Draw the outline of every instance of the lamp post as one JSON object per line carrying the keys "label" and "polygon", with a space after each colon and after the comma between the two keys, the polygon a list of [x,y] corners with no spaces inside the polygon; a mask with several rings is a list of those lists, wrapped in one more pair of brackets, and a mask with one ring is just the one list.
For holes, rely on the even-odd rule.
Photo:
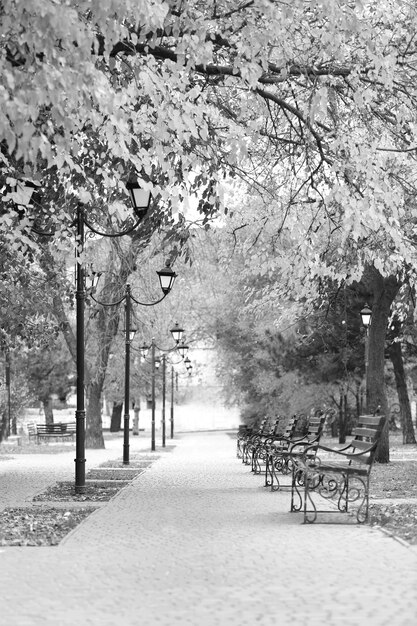
{"label": "lamp post", "polygon": [[174,367],[172,364],[171,369],[171,396],[170,417],[170,438],[173,439],[174,437]]}
{"label": "lamp post", "polygon": [[[75,469],[75,493],[85,493],[85,420],[86,416],[85,407],[85,349],[84,314],[86,293],[85,286],[85,275],[83,262],[84,238],[84,226],[99,236],[108,237],[120,237],[130,233],[141,223],[149,208],[152,193],[141,188],[137,181],[131,180],[125,185],[130,193],[136,219],[133,225],[122,231],[114,233],[102,232],[93,226],[86,218],[83,204],[78,202],[74,224],[76,228],[76,262],[77,266],[76,275],[76,368],[77,372],[76,393],[77,401],[75,417],[76,421],[76,448]],[[16,181],[16,189],[25,194],[24,206],[29,207],[31,198],[34,191],[39,185],[29,181]],[[52,237],[56,233],[42,231],[32,224],[31,228],[37,235]]]}
{"label": "lamp post", "polygon": [[156,447],[155,436],[155,375],[156,371],[155,350],[155,340],[156,339],[152,338],[151,349],[151,374],[152,396],[151,424],[151,451],[155,451]]}
{"label": "lamp post", "polygon": [[77,263],[76,278],[76,399],[76,410],[75,414],[76,422],[76,458],[74,459],[75,465],[75,493],[85,493],[85,420],[86,416],[85,407],[85,391],[84,387],[85,373],[85,344],[84,331],[85,323],[84,316],[86,292],[85,291],[84,266],[80,258],[84,247],[84,221],[82,217],[81,204],[77,205],[77,238],[76,259]]}
{"label": "lamp post", "polygon": [[118,306],[125,300],[125,385],[124,408],[124,433],[123,456],[123,464],[129,465],[129,450],[130,446],[129,441],[130,413],[130,344],[133,339],[131,325],[131,300],[141,306],[154,306],[163,300],[170,292],[177,276],[167,263],[164,268],[157,272],[163,293],[163,297],[152,303],[147,303],[141,302],[134,297],[131,292],[130,284],[126,285],[124,296],[115,302],[101,302],[91,294],[92,299],[99,305],[107,307]]}
{"label": "lamp post", "polygon": [[[162,438],[162,447],[166,447],[166,353],[170,353],[174,350],[179,350],[181,344],[179,343],[183,336],[184,331],[177,322],[170,331],[174,340],[176,345],[174,347],[165,349],[156,345],[154,337],[152,338],[151,349],[151,369],[152,399],[151,430],[151,450],[155,451],[156,447],[155,434],[155,417],[156,407],[155,388],[156,386],[155,381],[156,371],[162,364],[162,418],[161,422]],[[148,351],[147,345],[140,348],[143,357],[145,358]],[[171,406],[171,433],[173,433],[173,409]],[[182,342],[183,353],[185,354],[189,347]],[[156,356],[156,349],[163,353],[162,357]]]}
{"label": "lamp post", "polygon": [[166,357],[165,353],[162,357],[162,447],[166,447],[166,423],[165,419],[166,397]]}
{"label": "lamp post", "polygon": [[367,380],[368,376],[369,354],[369,327],[371,323],[372,315],[372,311],[366,303],[364,307],[360,312],[362,323],[365,329],[365,405],[366,412],[368,409],[368,382]]}
{"label": "lamp post", "polygon": [[133,341],[136,330],[131,328],[131,297],[130,286],[128,283],[126,286],[125,313],[125,384],[124,407],[124,432],[123,455],[123,464],[128,465],[129,463],[129,452],[130,446],[129,442],[130,410],[130,350],[131,342]]}
{"label": "lamp post", "polygon": [[93,232],[101,236],[113,238],[127,235],[137,227],[147,213],[149,207],[151,196],[150,192],[141,193],[142,190],[137,182],[130,181],[126,186],[130,192],[134,211],[137,219],[133,225],[122,231],[114,233],[101,232],[86,220],[83,210],[83,205],[78,202],[76,219],[77,229],[77,256],[76,293],[76,342],[77,348],[76,352],[77,376],[76,435],[75,480],[75,493],[85,493],[85,420],[86,416],[85,407],[85,345],[84,328],[85,324],[84,313],[86,296],[84,267],[82,257],[84,246],[84,224]]}

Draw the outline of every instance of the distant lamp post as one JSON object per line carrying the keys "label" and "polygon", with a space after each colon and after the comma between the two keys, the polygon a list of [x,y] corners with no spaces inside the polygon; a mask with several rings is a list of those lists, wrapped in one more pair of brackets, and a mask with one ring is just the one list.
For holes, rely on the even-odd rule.
{"label": "distant lamp post", "polygon": [[170,416],[170,438],[173,439],[174,437],[174,367],[172,364],[171,369],[171,395]]}
{"label": "distant lamp post", "polygon": [[[156,371],[162,366],[162,418],[161,422],[162,428],[162,447],[166,446],[166,377],[167,359],[166,354],[170,354],[179,349],[179,342],[182,338],[184,331],[177,322],[170,331],[177,345],[170,348],[162,348],[156,345],[154,337],[152,340],[151,346],[152,388],[152,405],[151,428],[151,450],[154,451],[156,446],[155,439],[155,411],[156,407],[155,392],[155,377]],[[171,438],[173,438],[173,383],[171,386]],[[142,346],[143,354],[148,350],[147,346]],[[184,354],[188,347],[182,342],[181,346],[185,349]],[[156,349],[163,354],[161,356],[156,356]],[[172,375],[173,377],[173,368]]]}
{"label": "distant lamp post", "polygon": [[365,403],[366,411],[368,411],[368,383],[367,379],[368,375],[369,353],[369,327],[371,323],[372,315],[372,311],[366,303],[364,307],[360,312],[362,323],[365,329]]}
{"label": "distant lamp post", "polygon": [[[157,273],[159,277],[163,296],[155,302],[145,303],[138,300],[132,295],[130,284],[126,285],[125,295],[115,302],[102,302],[97,299],[91,294],[92,299],[98,304],[105,307],[110,307],[117,306],[125,301],[125,339],[126,343],[125,356],[125,386],[124,409],[124,432],[123,455],[123,464],[128,465],[130,461],[129,454],[130,396],[130,345],[136,331],[131,328],[131,305],[132,301],[136,304],[142,306],[154,306],[163,300],[169,293],[174,283],[176,275],[171,268],[167,265],[164,269]],[[160,366],[160,361],[159,357],[155,357],[155,344],[153,339],[152,344],[152,365],[153,405],[155,396],[155,370]],[[148,346],[142,346],[141,350],[141,354],[147,354],[148,350]],[[153,429],[154,431],[154,415],[155,407],[153,406],[152,411]],[[164,278],[170,275],[170,280]],[[159,359],[157,364],[156,359]],[[162,280],[161,275],[164,277]]]}
{"label": "distant lamp post", "polygon": [[165,353],[162,357],[162,447],[166,447],[166,356]]}

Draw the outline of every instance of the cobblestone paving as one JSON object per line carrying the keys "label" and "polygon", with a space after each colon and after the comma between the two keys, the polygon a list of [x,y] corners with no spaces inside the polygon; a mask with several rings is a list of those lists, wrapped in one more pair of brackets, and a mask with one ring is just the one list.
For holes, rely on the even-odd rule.
{"label": "cobblestone paving", "polygon": [[2,623],[13,626],[65,626],[78,622],[85,626],[156,626],[189,625],[193,626],[300,625],[351,626],[364,623],[370,626],[415,626],[417,611],[417,552],[374,529],[352,525],[323,524],[303,525],[300,514],[289,514],[289,493],[271,493],[262,487],[262,478],[253,476],[236,458],[234,441],[223,433],[201,433],[182,436],[173,452],[165,455],[103,507],[96,510],[56,548],[8,548],[0,550],[0,583],[2,591]]}

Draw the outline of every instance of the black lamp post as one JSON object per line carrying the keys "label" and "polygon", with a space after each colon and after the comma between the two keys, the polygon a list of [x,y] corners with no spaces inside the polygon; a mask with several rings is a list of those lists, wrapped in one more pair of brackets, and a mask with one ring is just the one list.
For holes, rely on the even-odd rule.
{"label": "black lamp post", "polygon": [[[76,279],[76,358],[77,380],[76,387],[77,403],[75,416],[76,420],[76,447],[75,470],[75,493],[81,493],[85,491],[85,398],[85,355],[84,312],[86,295],[85,284],[85,275],[82,257],[84,246],[84,226],[88,227],[94,233],[104,237],[119,237],[129,234],[139,225],[149,208],[151,194],[140,188],[137,182],[131,181],[126,185],[131,195],[136,220],[133,225],[122,231],[115,233],[101,232],[87,221],[82,204],[78,202],[75,221],[76,229],[76,260],[77,264]],[[20,181],[19,187],[26,192],[25,207],[30,206],[31,195],[40,186],[30,181]],[[43,236],[54,236],[55,232],[45,232],[32,225],[32,230],[37,234]]]}
{"label": "black lamp post", "polygon": [[156,447],[155,434],[155,380],[157,365],[156,367],[155,350],[155,340],[156,339],[152,338],[151,349],[151,374],[152,396],[151,424],[151,451],[155,451]]}
{"label": "black lamp post", "polygon": [[93,232],[101,236],[113,238],[127,235],[137,227],[148,211],[151,197],[151,193],[142,196],[133,194],[131,190],[139,188],[138,183],[131,182],[126,185],[131,194],[134,212],[137,218],[134,224],[123,231],[113,233],[101,232],[86,220],[81,202],[77,207],[77,264],[76,287],[76,308],[77,380],[76,436],[75,481],[75,493],[83,493],[85,489],[85,420],[86,416],[85,409],[85,346],[84,328],[85,322],[84,317],[85,301],[86,297],[84,267],[81,259],[84,248],[84,224]]}
{"label": "black lamp post", "polygon": [[174,437],[174,367],[172,364],[171,369],[171,397],[170,418],[170,438],[173,439]]}
{"label": "black lamp post", "polygon": [[133,341],[136,330],[131,328],[131,299],[130,286],[128,283],[126,286],[125,311],[125,384],[124,407],[124,432],[123,455],[123,464],[128,465],[129,463],[129,450],[130,446],[129,441],[130,411],[130,350],[131,342]]}
{"label": "black lamp post", "polygon": [[163,300],[169,293],[175,281],[176,275],[174,271],[167,264],[163,269],[157,272],[160,281],[160,285],[164,295],[156,301],[151,303],[145,303],[141,302],[134,297],[131,292],[130,284],[126,285],[125,295],[117,301],[109,303],[99,301],[91,294],[92,299],[99,304],[106,307],[116,306],[125,301],[125,342],[126,346],[125,351],[125,386],[124,409],[124,433],[123,456],[123,464],[129,465],[129,450],[130,446],[129,441],[130,411],[130,344],[133,339],[131,325],[131,305],[132,299],[137,305],[144,306],[154,306]]}
{"label": "black lamp post", "polygon": [[[151,450],[155,451],[156,447],[155,426],[156,400],[155,395],[155,381],[156,371],[162,366],[162,447],[166,447],[166,354],[163,354],[162,357],[156,355],[156,349],[162,353],[172,353],[175,349],[179,351],[181,355],[186,353],[189,347],[179,343],[183,335],[184,331],[177,322],[170,331],[176,344],[173,348],[163,349],[156,345],[154,337],[152,340],[151,347],[151,359],[152,399],[151,432]],[[146,358],[149,348],[145,345],[140,348],[143,358]],[[173,438],[173,406],[171,402],[171,438]]]}
{"label": "black lamp post", "polygon": [[174,408],[175,404],[174,395],[175,390],[178,391],[178,373],[174,369],[174,363],[171,366],[171,387],[170,410],[170,438],[173,439],[174,437]]}
{"label": "black lamp post", "polygon": [[369,327],[371,323],[372,315],[372,311],[366,303],[364,307],[360,312],[362,323],[365,328],[365,394],[366,412],[368,409],[368,383],[367,379],[368,375],[369,355]]}
{"label": "black lamp post", "polygon": [[166,357],[165,353],[162,357],[162,447],[166,447],[166,423],[165,419],[166,397]]}

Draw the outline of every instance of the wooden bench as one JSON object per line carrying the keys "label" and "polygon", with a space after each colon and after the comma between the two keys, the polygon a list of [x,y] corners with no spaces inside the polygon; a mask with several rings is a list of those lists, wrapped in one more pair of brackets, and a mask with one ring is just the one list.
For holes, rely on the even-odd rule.
{"label": "wooden bench", "polygon": [[273,447],[277,445],[284,445],[284,442],[289,441],[294,435],[298,419],[295,415],[289,419],[282,417],[278,417],[274,426],[273,432],[259,440],[257,446],[253,448],[252,455],[252,471],[256,474],[261,474],[267,471],[267,461]]}
{"label": "wooden bench", "polygon": [[258,427],[250,427],[246,425],[240,425],[239,428],[237,438],[237,457],[243,460],[241,461],[245,463],[244,459],[246,452],[246,447],[249,442],[254,437],[262,431],[267,420],[263,419]]}
{"label": "wooden bench", "polygon": [[246,453],[247,457],[246,464],[251,465],[254,472],[257,467],[255,460],[258,456],[258,450],[263,447],[264,444],[279,433],[283,428],[283,417],[277,417],[274,421],[270,418],[266,420],[266,422],[261,431],[252,437],[246,448]]}
{"label": "wooden bench", "polygon": [[243,446],[249,436],[253,433],[253,429],[246,425],[239,425],[238,429],[237,438],[237,458],[242,458],[243,454]]}
{"label": "wooden bench", "polygon": [[255,431],[247,438],[242,447],[243,454],[242,455],[242,462],[247,465],[250,465],[252,462],[252,452],[253,448],[261,438],[268,435],[271,431],[270,418],[264,418],[261,422],[259,428]]}
{"label": "wooden bench", "polygon": [[[36,440],[39,444],[40,441],[61,440],[73,440],[75,436],[76,430],[76,425],[74,421],[70,423],[40,424],[35,424],[36,430]],[[28,433],[29,431],[29,425],[28,427]],[[31,436],[29,433],[29,439]]]}
{"label": "wooden bench", "polygon": [[[265,475],[265,485],[270,487],[272,492],[279,490],[282,486],[279,479],[279,474],[284,475],[292,474],[294,460],[300,457],[310,459],[315,453],[314,445],[318,444],[323,433],[326,416],[324,414],[317,417],[309,417],[307,433],[301,437],[296,435],[294,427],[293,434],[289,437],[283,437],[276,443],[274,443],[267,456]],[[291,482],[286,487],[291,488]]]}
{"label": "wooden bench", "polygon": [[36,425],[35,423],[28,423],[27,426],[27,431],[29,439],[29,443],[32,439],[33,440],[37,443],[38,443],[38,441]]}
{"label": "wooden bench", "polygon": [[[351,442],[341,448],[334,448],[322,445],[318,443],[306,448],[302,455],[293,455],[292,464],[291,511],[304,511],[304,523],[312,523],[316,521],[318,513],[348,513],[355,511],[357,521],[362,524],[368,520],[370,475],[376,451],[386,420],[385,416],[378,416],[367,415],[359,417],[358,423],[353,432],[353,438]],[[336,504],[330,509],[318,509],[316,504],[317,496]]]}

